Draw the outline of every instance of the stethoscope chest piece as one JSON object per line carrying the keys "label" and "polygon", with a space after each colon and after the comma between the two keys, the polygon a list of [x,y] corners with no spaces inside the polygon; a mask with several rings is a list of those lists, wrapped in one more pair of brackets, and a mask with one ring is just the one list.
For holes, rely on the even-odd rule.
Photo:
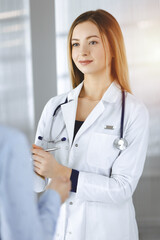
{"label": "stethoscope chest piece", "polygon": [[122,138],[117,138],[116,140],[115,138],[114,144],[113,142],[114,147],[122,151],[126,149],[128,147],[128,143],[126,139]]}

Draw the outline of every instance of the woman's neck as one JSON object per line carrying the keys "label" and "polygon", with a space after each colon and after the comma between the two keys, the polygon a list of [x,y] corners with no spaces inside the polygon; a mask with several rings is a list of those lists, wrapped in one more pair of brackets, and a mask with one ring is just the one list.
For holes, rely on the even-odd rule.
{"label": "woman's neck", "polygon": [[107,79],[103,77],[102,76],[97,78],[98,77],[88,76],[84,78],[84,84],[80,94],[79,97],[83,98],[84,97],[88,98],[92,100],[100,100],[105,92],[113,81],[113,79],[112,77],[108,77],[108,79]]}

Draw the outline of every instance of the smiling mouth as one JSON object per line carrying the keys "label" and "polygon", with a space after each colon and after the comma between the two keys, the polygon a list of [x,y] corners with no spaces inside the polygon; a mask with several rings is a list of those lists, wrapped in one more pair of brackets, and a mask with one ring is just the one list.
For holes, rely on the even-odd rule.
{"label": "smiling mouth", "polygon": [[80,61],[78,62],[82,65],[87,65],[91,63],[92,62],[94,61],[92,60],[86,60],[84,61]]}

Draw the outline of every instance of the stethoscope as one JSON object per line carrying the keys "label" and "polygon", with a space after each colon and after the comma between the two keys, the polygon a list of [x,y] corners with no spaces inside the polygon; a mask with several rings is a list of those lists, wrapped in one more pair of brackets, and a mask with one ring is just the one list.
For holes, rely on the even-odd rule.
{"label": "stethoscope", "polygon": [[[55,138],[54,140],[50,140],[52,139],[51,134],[52,136],[53,123],[56,116],[61,106],[68,103],[68,98],[66,98],[65,102],[62,103],[58,105],[54,111],[53,115],[52,116],[52,120],[50,126],[49,136],[48,139],[43,138],[45,137],[39,136],[38,135],[38,140],[46,142],[47,144],[50,143],[54,143],[63,142],[67,141],[67,137],[65,137],[65,136],[59,139],[59,137],[60,137],[62,133],[65,128],[65,123],[64,125],[59,133]],[[55,151],[61,149],[61,147],[52,147],[54,148],[45,149],[46,153],[47,152]],[[68,150],[68,147],[65,149]]]}
{"label": "stethoscope", "polygon": [[[125,107],[125,92],[126,91],[122,90],[122,107],[121,114],[120,131],[120,137],[114,140],[113,145],[116,148],[121,151],[125,150],[128,146],[128,142],[127,141],[123,136],[124,123]],[[53,115],[52,116],[52,120],[50,129],[49,138],[50,140],[45,139],[41,136],[38,136],[38,139],[41,140],[42,140],[48,143],[56,143],[61,141],[63,142],[67,140],[67,138],[66,137],[62,137],[60,140],[59,137],[63,131],[65,127],[65,124],[62,129],[55,139],[53,140],[51,140],[51,137],[53,125],[54,120],[61,106],[68,103],[68,98],[66,98],[65,102],[62,103],[58,105],[54,111]],[[45,150],[48,151],[52,151],[60,149],[59,146],[57,149],[56,147],[54,148]],[[56,140],[59,139],[58,141]]]}
{"label": "stethoscope", "polygon": [[120,91],[122,92],[122,105],[121,116],[120,131],[120,137],[114,140],[113,144],[116,149],[117,147],[117,149],[122,151],[126,149],[128,147],[128,143],[127,141],[123,136],[124,121],[125,109],[125,92],[124,90]]}

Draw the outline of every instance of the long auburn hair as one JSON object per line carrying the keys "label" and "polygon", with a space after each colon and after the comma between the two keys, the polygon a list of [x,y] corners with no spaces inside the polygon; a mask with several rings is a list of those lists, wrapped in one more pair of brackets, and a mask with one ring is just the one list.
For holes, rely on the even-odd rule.
{"label": "long auburn hair", "polygon": [[101,9],[97,9],[99,10],[92,11],[88,11],[82,14],[75,19],[70,28],[68,36],[68,54],[69,70],[71,78],[73,88],[77,87],[84,79],[84,74],[77,68],[72,59],[72,45],[71,43],[73,31],[74,29],[77,25],[86,21],[89,21],[95,24],[99,30],[105,49],[105,41],[104,36],[106,36],[109,43],[111,53],[113,57],[112,56],[111,69],[111,74],[113,78],[121,87],[123,89],[131,93],[131,90],[129,82],[128,66],[127,61],[124,41],[121,29],[118,23],[114,17],[109,13],[108,12]]}

